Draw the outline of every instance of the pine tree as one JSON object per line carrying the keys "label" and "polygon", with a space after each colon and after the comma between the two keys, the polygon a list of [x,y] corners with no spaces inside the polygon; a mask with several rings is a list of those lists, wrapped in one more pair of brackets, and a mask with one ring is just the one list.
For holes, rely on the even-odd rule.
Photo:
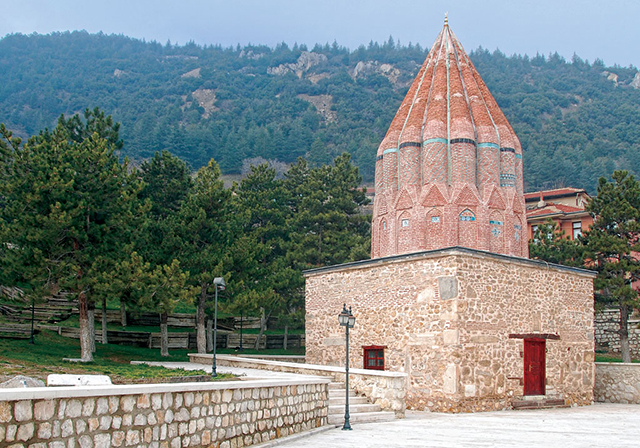
{"label": "pine tree", "polygon": [[86,114],[86,122],[75,116],[68,120],[61,116],[54,131],[46,130],[22,145],[13,147],[6,183],[1,188],[6,205],[1,212],[5,224],[2,243],[6,251],[2,256],[3,267],[15,274],[8,276],[29,286],[34,290],[49,293],[58,289],[72,292],[78,300],[81,340],[81,360],[91,362],[94,337],[91,310],[93,306],[92,290],[105,270],[110,268],[121,254],[122,245],[131,238],[131,232],[139,226],[136,221],[144,211],[136,200],[142,184],[135,176],[129,173],[127,160],[121,164],[115,152],[118,145],[117,127],[109,118],[95,110]]}
{"label": "pine tree", "polygon": [[262,318],[260,332],[256,342],[256,350],[266,327],[266,322],[273,313],[283,315],[290,312],[291,304],[289,299],[292,295],[292,283],[295,288],[299,274],[287,263],[285,243],[288,233],[287,220],[290,214],[283,181],[276,179],[276,171],[267,165],[251,166],[251,171],[238,187],[234,202],[235,215],[239,220],[242,235],[235,242],[230,258],[232,269],[232,276],[229,284],[233,301],[228,308],[233,311],[260,313]]}
{"label": "pine tree", "polygon": [[599,273],[595,282],[596,300],[603,304],[618,306],[620,310],[619,333],[623,362],[631,362],[628,335],[628,320],[633,308],[640,307],[637,291],[633,289],[632,284],[640,279],[640,183],[626,171],[615,171],[612,176],[614,182],[609,182],[604,178],[599,178],[598,193],[589,203],[587,209],[594,217],[593,227],[584,234],[587,250],[587,257]]}
{"label": "pine tree", "polygon": [[189,272],[189,284],[199,288],[196,304],[196,324],[198,353],[204,353],[206,349],[205,318],[207,301],[213,296],[213,278],[224,276],[224,259],[235,238],[235,220],[230,205],[231,191],[225,188],[220,177],[220,169],[215,161],[211,160],[207,166],[200,169],[195,180],[195,185],[176,216],[176,242],[180,248],[178,257],[184,270]]}
{"label": "pine tree", "polygon": [[545,223],[539,225],[533,233],[533,238],[529,242],[529,250],[530,258],[570,266],[582,266],[584,247],[579,239],[572,240],[565,236],[559,225],[549,218]]}
{"label": "pine tree", "polygon": [[333,165],[326,165],[310,170],[305,161],[301,160],[288,171],[285,181],[285,188],[290,194],[290,205],[293,211],[289,224],[291,230],[289,246],[290,259],[297,268],[302,269],[332,265],[368,258],[370,249],[370,218],[360,213],[360,207],[368,202],[364,192],[358,188],[362,180],[356,167],[351,164],[349,155],[345,153],[336,158]]}
{"label": "pine tree", "polygon": [[149,279],[149,287],[141,303],[142,305],[152,309],[159,313],[160,320],[161,340],[161,356],[169,356],[168,346],[168,315],[174,311],[176,306],[180,303],[190,302],[196,292],[194,289],[187,286],[189,275],[180,268],[180,263],[176,260],[174,260],[168,265],[157,266],[150,274]]}

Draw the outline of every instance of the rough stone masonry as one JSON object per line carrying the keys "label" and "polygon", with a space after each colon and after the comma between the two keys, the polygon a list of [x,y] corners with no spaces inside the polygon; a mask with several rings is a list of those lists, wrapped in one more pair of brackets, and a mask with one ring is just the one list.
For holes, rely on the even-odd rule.
{"label": "rough stone masonry", "polygon": [[546,340],[545,395],[564,399],[566,404],[592,404],[595,378],[592,281],[594,274],[590,271],[462,248],[446,249],[371,260],[306,271],[306,362],[329,365],[344,365],[344,332],[335,318],[345,302],[352,307],[357,323],[350,333],[350,364],[357,367],[363,365],[363,346],[383,346],[386,370],[404,372],[408,375],[406,401],[408,409],[454,412],[493,410],[509,408],[514,400],[522,398],[524,375],[523,345],[527,337]]}

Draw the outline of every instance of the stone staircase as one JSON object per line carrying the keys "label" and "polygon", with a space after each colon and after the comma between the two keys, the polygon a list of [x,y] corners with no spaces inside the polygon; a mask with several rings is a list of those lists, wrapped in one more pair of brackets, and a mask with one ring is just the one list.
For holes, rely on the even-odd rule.
{"label": "stone staircase", "polygon": [[[349,390],[349,406],[350,422],[352,426],[355,423],[366,423],[384,421],[391,421],[395,419],[395,412],[382,412],[379,405],[371,403],[367,397],[361,396],[357,396],[353,390]],[[332,425],[341,426],[344,422],[346,394],[345,383],[331,382],[329,386],[328,424]]]}
{"label": "stone staircase", "polygon": [[553,408],[567,408],[569,407],[562,396],[553,387],[547,386],[545,391],[545,395],[528,396],[524,396],[514,400],[512,404],[514,410],[550,409]]}

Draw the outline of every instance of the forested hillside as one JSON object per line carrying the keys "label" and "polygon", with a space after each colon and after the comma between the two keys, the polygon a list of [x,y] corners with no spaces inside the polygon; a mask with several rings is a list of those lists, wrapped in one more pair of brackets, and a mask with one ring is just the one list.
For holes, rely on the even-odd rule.
{"label": "forested hillside", "polygon": [[[0,120],[18,136],[30,136],[45,127],[54,127],[58,116],[98,107],[122,123],[123,153],[138,163],[164,148],[188,162],[196,170],[214,157],[224,173],[239,173],[244,159],[257,157],[289,163],[304,155],[314,167],[328,162],[347,150],[366,181],[372,181],[376,149],[428,50],[415,46],[397,46],[392,39],[382,44],[373,43],[351,51],[336,44],[313,47],[294,46],[227,48],[189,44],[182,46],[142,41],[120,36],[76,32],[47,35],[10,35],[0,40]],[[524,149],[526,190],[568,185],[595,190],[597,176],[607,176],[618,167],[640,174],[640,80],[636,68],[606,67],[599,61],[588,63],[575,56],[570,62],[558,56],[512,57],[478,48],[469,54],[521,139]]]}

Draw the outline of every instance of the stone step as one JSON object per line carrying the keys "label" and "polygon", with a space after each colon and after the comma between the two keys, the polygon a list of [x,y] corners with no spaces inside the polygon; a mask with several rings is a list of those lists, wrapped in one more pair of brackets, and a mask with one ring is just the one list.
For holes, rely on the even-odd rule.
{"label": "stone step", "polygon": [[331,382],[330,384],[329,382],[328,388],[331,392],[331,390],[340,389],[344,390],[345,388],[345,383],[341,382]]}
{"label": "stone step", "polygon": [[[346,395],[346,391],[343,387],[343,389],[336,389],[330,390],[329,389],[328,394],[330,398],[336,397],[345,397]],[[349,397],[356,396],[356,395],[355,391],[351,390],[349,392]]]}
{"label": "stone step", "polygon": [[566,408],[571,407],[565,403],[564,399],[552,398],[548,398],[546,399],[531,399],[515,400],[511,403],[514,410],[522,410],[541,409],[562,408]]}
{"label": "stone step", "polygon": [[[391,421],[395,420],[395,414],[392,412],[369,412],[363,413],[350,414],[350,422],[353,426],[354,423],[365,423],[387,421]],[[344,424],[344,414],[328,414],[328,424],[338,426]]]}
{"label": "stone step", "polygon": [[[363,396],[350,396],[349,401],[350,405],[369,404],[370,402],[368,398]],[[340,405],[344,406],[346,403],[346,398],[344,395],[340,397],[329,397],[329,406],[335,406]]]}
{"label": "stone step", "polygon": [[[378,404],[365,403],[359,404],[353,404],[350,400],[349,411],[350,409],[350,414],[374,412],[379,412],[382,410]],[[328,415],[336,414],[340,414],[344,415],[345,409],[345,405],[343,404],[341,405],[329,405],[328,410]]]}

